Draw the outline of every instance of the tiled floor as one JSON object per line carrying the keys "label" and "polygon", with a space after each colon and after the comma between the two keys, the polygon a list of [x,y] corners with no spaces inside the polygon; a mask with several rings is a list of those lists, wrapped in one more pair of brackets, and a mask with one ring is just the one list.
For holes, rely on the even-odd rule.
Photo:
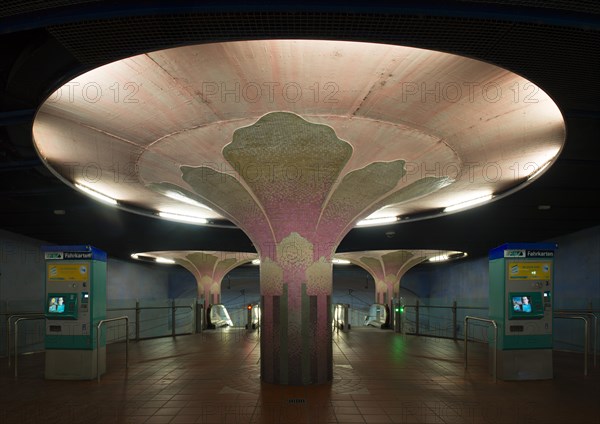
{"label": "tiled floor", "polygon": [[50,381],[43,378],[43,353],[19,357],[19,379],[15,379],[5,357],[0,362],[0,423],[62,423],[337,423],[421,423],[600,424],[600,370],[591,363],[588,377],[584,377],[582,355],[555,352],[554,380],[536,381],[493,381],[487,370],[487,347],[481,344],[469,343],[469,370],[464,369],[462,342],[396,334],[390,331],[368,328],[352,330],[348,333],[334,333],[334,381],[328,385],[306,387],[270,385],[260,383],[258,333],[238,329],[207,331],[202,334],[150,340],[130,343],[130,369],[124,367],[124,343],[109,345],[107,371],[100,381]]}

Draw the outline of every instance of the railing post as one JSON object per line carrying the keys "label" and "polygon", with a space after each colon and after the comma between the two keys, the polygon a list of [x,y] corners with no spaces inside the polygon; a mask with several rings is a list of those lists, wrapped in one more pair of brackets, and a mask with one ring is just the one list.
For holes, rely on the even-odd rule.
{"label": "railing post", "polygon": [[97,378],[97,382],[100,382],[100,374],[101,376],[100,367],[100,361],[99,357],[100,355],[99,351],[100,343],[100,338],[101,328],[104,321],[105,320],[101,320],[97,325],[96,338],[96,364]]}
{"label": "railing post", "polygon": [[497,357],[498,337],[498,329],[497,325],[495,321],[493,321],[494,330],[494,334],[493,361],[494,371],[493,373],[494,379],[495,384],[497,380]]}
{"label": "railing post", "polygon": [[135,337],[136,341],[140,341],[140,319],[141,313],[140,308],[140,304],[139,300],[136,300],[135,311],[135,320],[136,318],[135,327]]}
{"label": "railing post", "polygon": [[457,340],[457,302],[453,300],[452,308],[452,312],[453,336],[453,340]]}
{"label": "railing post", "polygon": [[589,340],[589,330],[588,321],[586,318],[584,321],[584,329],[585,333],[584,342],[584,349],[585,353],[584,362],[584,376],[588,376],[588,360]]}
{"label": "railing post", "polygon": [[593,356],[594,368],[596,368],[597,364],[596,358],[597,356],[597,348],[598,328],[597,324],[598,318],[598,317],[594,312],[593,315],[594,319],[593,334]]}
{"label": "railing post", "polygon": [[464,368],[467,369],[467,361],[468,341],[468,316],[465,316],[464,321]]}
{"label": "railing post", "polygon": [[176,311],[175,300],[173,297],[172,302],[171,308],[172,312],[172,337],[175,337],[176,335]]}
{"label": "railing post", "polygon": [[[101,374],[100,369],[100,337],[102,325],[107,322],[111,322],[125,319],[126,324],[125,325],[128,330],[129,324],[129,316],[122,316],[120,317],[112,318],[110,319],[100,320],[97,325],[96,338],[96,361],[97,381],[100,382],[100,378]],[[126,351],[125,355],[126,359],[126,369],[128,368],[129,352],[129,334],[126,330]]]}
{"label": "railing post", "polygon": [[419,329],[420,325],[419,320],[419,301],[417,298],[415,305],[415,311],[416,315],[415,320],[416,324],[414,325],[416,326],[415,331],[415,335],[419,336]]}
{"label": "railing post", "polygon": [[465,316],[464,323],[464,365],[467,370],[467,363],[468,341],[468,320],[471,319],[484,322],[491,323],[494,327],[493,366],[493,376],[495,384],[497,380],[497,356],[498,332],[498,327],[496,321],[492,320],[475,317]]}
{"label": "railing post", "polygon": [[15,340],[14,341],[14,377],[17,378],[18,374],[18,322],[22,319],[18,317],[15,321],[14,336]]}
{"label": "railing post", "polygon": [[15,366],[14,375],[16,379],[18,374],[17,370],[18,366],[18,323],[23,320],[34,320],[45,319],[45,315],[41,314],[29,314],[30,316],[22,316],[16,315],[17,318],[14,323],[14,368]]}
{"label": "railing post", "polygon": [[129,334],[128,330],[129,326],[129,318],[126,316],[125,315],[126,327],[126,369],[128,369],[129,355]]}
{"label": "railing post", "polygon": [[[580,319],[584,321],[584,345],[583,349],[584,357],[584,376],[587,376],[588,372],[588,366],[589,344],[589,327],[588,318],[582,315],[590,316],[585,312],[581,315],[571,315],[567,312],[555,312],[553,318],[564,319]],[[595,317],[596,319],[595,315],[591,314]]]}
{"label": "railing post", "polygon": [[10,323],[12,316],[10,315],[8,316],[7,317],[7,348],[8,364],[9,369],[11,365],[11,332]]}

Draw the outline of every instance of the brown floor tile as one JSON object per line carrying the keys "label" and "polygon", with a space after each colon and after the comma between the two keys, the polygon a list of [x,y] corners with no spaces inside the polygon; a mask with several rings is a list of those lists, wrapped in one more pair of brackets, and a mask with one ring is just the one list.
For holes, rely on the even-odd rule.
{"label": "brown floor tile", "polygon": [[0,359],[0,424],[152,423],[213,423],[316,424],[341,423],[496,424],[515,423],[515,410],[533,411],[522,424],[600,424],[600,368],[590,368],[588,377],[582,375],[582,355],[555,351],[554,379],[542,381],[494,381],[487,367],[487,346],[476,344],[469,345],[469,368],[464,370],[462,342],[403,335],[384,330],[357,328],[346,334],[333,335],[334,379],[331,383],[317,386],[284,386],[261,383],[257,338],[240,337],[235,331],[207,332],[203,334],[132,342],[130,348],[129,369],[124,368],[124,344],[108,345],[107,372],[100,381],[53,381],[43,379],[44,353],[19,357],[19,377],[16,381],[4,357]]}

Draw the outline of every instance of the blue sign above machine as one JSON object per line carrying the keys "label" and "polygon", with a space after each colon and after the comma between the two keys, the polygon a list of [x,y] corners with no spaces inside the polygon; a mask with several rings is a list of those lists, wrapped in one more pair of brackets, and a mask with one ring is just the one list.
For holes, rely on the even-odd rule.
{"label": "blue sign above machine", "polygon": [[553,243],[508,243],[490,250],[489,255],[489,259],[508,258],[553,258],[555,254],[555,250],[557,249],[557,244]]}
{"label": "blue sign above machine", "polygon": [[43,246],[42,248],[46,260],[72,260],[91,259],[101,261],[107,261],[107,253],[90,245],[77,245],[75,246]]}

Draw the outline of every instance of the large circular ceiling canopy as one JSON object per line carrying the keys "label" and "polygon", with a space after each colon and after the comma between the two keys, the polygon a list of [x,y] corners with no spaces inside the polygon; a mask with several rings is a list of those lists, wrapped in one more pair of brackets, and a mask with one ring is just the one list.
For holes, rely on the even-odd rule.
{"label": "large circular ceiling canopy", "polygon": [[[255,187],[268,191],[270,182],[283,180],[316,187],[329,176],[330,169],[321,165],[331,159],[338,168],[332,188],[321,200],[327,203],[344,177],[373,163],[401,162],[402,174],[393,190],[405,189],[402,196],[383,197],[361,210],[368,212],[352,221],[377,218],[420,219],[450,212],[453,206],[469,208],[470,202],[502,197],[524,186],[556,159],[565,141],[565,124],[555,102],[532,82],[497,66],[452,54],[393,45],[317,40],[262,40],[193,45],[152,52],[120,60],[82,74],[57,89],[40,107],[33,126],[34,142],[47,167],[66,183],[114,199],[120,208],[154,216],[163,213],[168,218],[201,218],[200,222],[240,224],[227,197],[240,194],[223,192],[220,198],[206,196],[189,178],[185,178],[186,169],[200,169],[212,175],[234,177],[261,209],[266,207]],[[311,162],[308,139],[324,132],[323,127],[335,135],[317,143],[319,162]],[[266,138],[293,139],[295,145],[263,150],[256,147]],[[348,146],[329,148],[329,138]],[[280,203],[295,197],[295,193],[283,193]],[[235,133],[243,134],[240,142],[233,143]]]}

